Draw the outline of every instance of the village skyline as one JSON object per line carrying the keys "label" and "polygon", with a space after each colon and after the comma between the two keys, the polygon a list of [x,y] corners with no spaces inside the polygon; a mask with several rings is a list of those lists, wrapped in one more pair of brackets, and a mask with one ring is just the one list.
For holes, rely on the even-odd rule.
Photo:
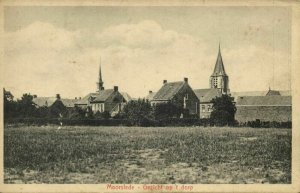
{"label": "village skyline", "polygon": [[[285,7],[261,7],[257,8],[241,7],[237,9],[233,7],[179,7],[83,7],[6,7],[4,12],[5,22],[4,29],[5,33],[3,86],[18,98],[24,93],[36,94],[40,96],[54,96],[58,93],[65,98],[82,97],[87,93],[96,91],[96,85],[101,57],[101,64],[104,87],[110,89],[117,85],[120,90],[128,93],[133,97],[145,97],[149,90],[157,91],[161,86],[164,79],[170,81],[182,81],[184,77],[189,78],[189,83],[194,89],[203,88],[209,88],[209,78],[215,65],[220,42],[225,69],[229,77],[229,90],[234,91],[252,91],[272,89],[279,90],[290,90],[291,75],[290,68],[290,10]],[[236,26],[229,25],[234,19]]]}

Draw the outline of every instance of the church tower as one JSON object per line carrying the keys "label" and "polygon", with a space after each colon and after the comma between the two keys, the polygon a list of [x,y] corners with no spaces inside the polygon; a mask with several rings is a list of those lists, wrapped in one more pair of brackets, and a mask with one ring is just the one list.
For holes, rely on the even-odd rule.
{"label": "church tower", "polygon": [[217,60],[215,66],[213,73],[210,77],[210,88],[216,88],[220,90],[222,94],[228,94],[229,92],[228,84],[229,80],[227,74],[226,74],[222,58],[221,54],[220,45],[219,43],[219,48]]}
{"label": "church tower", "polygon": [[100,59],[99,74],[99,79],[97,83],[97,89],[98,93],[100,90],[104,90],[104,87],[103,86],[104,82],[102,80],[101,65],[101,59]]}

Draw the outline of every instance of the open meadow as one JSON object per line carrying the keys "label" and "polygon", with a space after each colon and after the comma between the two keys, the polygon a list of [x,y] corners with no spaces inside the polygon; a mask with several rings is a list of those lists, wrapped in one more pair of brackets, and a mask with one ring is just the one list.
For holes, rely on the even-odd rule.
{"label": "open meadow", "polygon": [[160,183],[214,184],[225,183],[233,184],[256,183],[291,183],[291,129],[253,128],[187,127],[178,127],[174,128],[168,127],[151,127],[147,128],[137,127],[97,127],[67,126],[58,131],[57,126],[29,127],[6,127],[4,133],[4,157],[5,183],[83,183],[87,184],[106,183]]}

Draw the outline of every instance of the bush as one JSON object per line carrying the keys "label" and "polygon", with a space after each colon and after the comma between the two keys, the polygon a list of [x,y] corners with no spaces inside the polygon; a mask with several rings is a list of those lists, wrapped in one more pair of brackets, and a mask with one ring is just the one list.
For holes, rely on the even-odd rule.
{"label": "bush", "polygon": [[292,128],[292,123],[291,121],[283,122],[271,121],[273,122],[267,121],[261,121],[258,119],[254,121],[249,121],[245,123],[239,123],[239,126],[245,126],[255,128]]}
{"label": "bush", "polygon": [[143,99],[139,99],[136,101],[130,101],[125,105],[123,110],[124,118],[128,120],[130,124],[131,125],[142,126],[146,122],[150,122],[148,121],[153,120],[152,109],[152,108],[149,102]]}
{"label": "bush", "polygon": [[97,111],[94,116],[96,119],[107,119],[111,118],[110,113],[107,111],[101,112]]}
{"label": "bush", "polygon": [[175,118],[179,118],[183,112],[183,108],[170,102],[166,103],[160,103],[156,104],[156,105],[153,110],[154,110],[154,118],[157,120],[162,119]]}

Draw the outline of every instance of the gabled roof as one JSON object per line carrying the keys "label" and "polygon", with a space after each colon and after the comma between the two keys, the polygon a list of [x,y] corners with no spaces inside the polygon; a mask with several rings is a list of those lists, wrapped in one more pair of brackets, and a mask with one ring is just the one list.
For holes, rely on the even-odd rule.
{"label": "gabled roof", "polygon": [[214,70],[212,76],[225,75],[226,75],[226,74],[222,58],[220,48],[220,44],[219,47],[218,55]]}
{"label": "gabled roof", "polygon": [[50,107],[57,99],[56,97],[35,97],[37,98],[33,98],[33,103],[35,103],[38,107],[47,106],[45,107]]}
{"label": "gabled roof", "polygon": [[100,90],[98,93],[98,94],[95,99],[94,99],[90,102],[104,102],[111,96],[114,91],[114,89],[107,89],[105,90]]}
{"label": "gabled roof", "polygon": [[125,100],[127,102],[133,99],[132,98],[127,92],[121,92],[121,94]]}
{"label": "gabled roof", "polygon": [[231,96],[235,98],[242,96],[266,96],[266,95],[268,91],[248,91],[244,92],[231,92]]}
{"label": "gabled roof", "polygon": [[75,103],[79,100],[77,99],[60,99],[62,103],[63,103],[65,107],[75,107]]}
{"label": "gabled roof", "polygon": [[194,91],[196,95],[200,101],[200,103],[204,103],[211,102],[211,100],[217,97],[223,96],[222,95],[222,94],[219,89],[214,88],[210,88],[208,89],[195,89]]}
{"label": "gabled roof", "polygon": [[145,99],[149,101],[153,100],[153,98],[156,94],[158,92],[152,92],[148,94],[145,98]]}
{"label": "gabled roof", "polygon": [[37,98],[33,98],[33,103],[34,103],[39,107],[45,106],[48,107],[52,106],[56,100],[60,100],[63,104],[64,106],[69,107],[74,107],[76,102],[79,100],[77,99],[58,99],[55,97],[35,97]]}
{"label": "gabled roof", "polygon": [[277,95],[273,95],[271,96],[246,96],[238,97],[237,99],[236,106],[291,106],[291,96],[283,96]]}
{"label": "gabled roof", "polygon": [[89,101],[90,97],[96,98],[99,93],[90,93],[78,101],[75,102],[75,104],[82,105],[87,105]]}
{"label": "gabled roof", "polygon": [[180,81],[176,82],[164,83],[164,84],[161,88],[155,95],[153,98],[153,100],[171,100],[178,92],[184,85],[186,83],[183,81]]}

